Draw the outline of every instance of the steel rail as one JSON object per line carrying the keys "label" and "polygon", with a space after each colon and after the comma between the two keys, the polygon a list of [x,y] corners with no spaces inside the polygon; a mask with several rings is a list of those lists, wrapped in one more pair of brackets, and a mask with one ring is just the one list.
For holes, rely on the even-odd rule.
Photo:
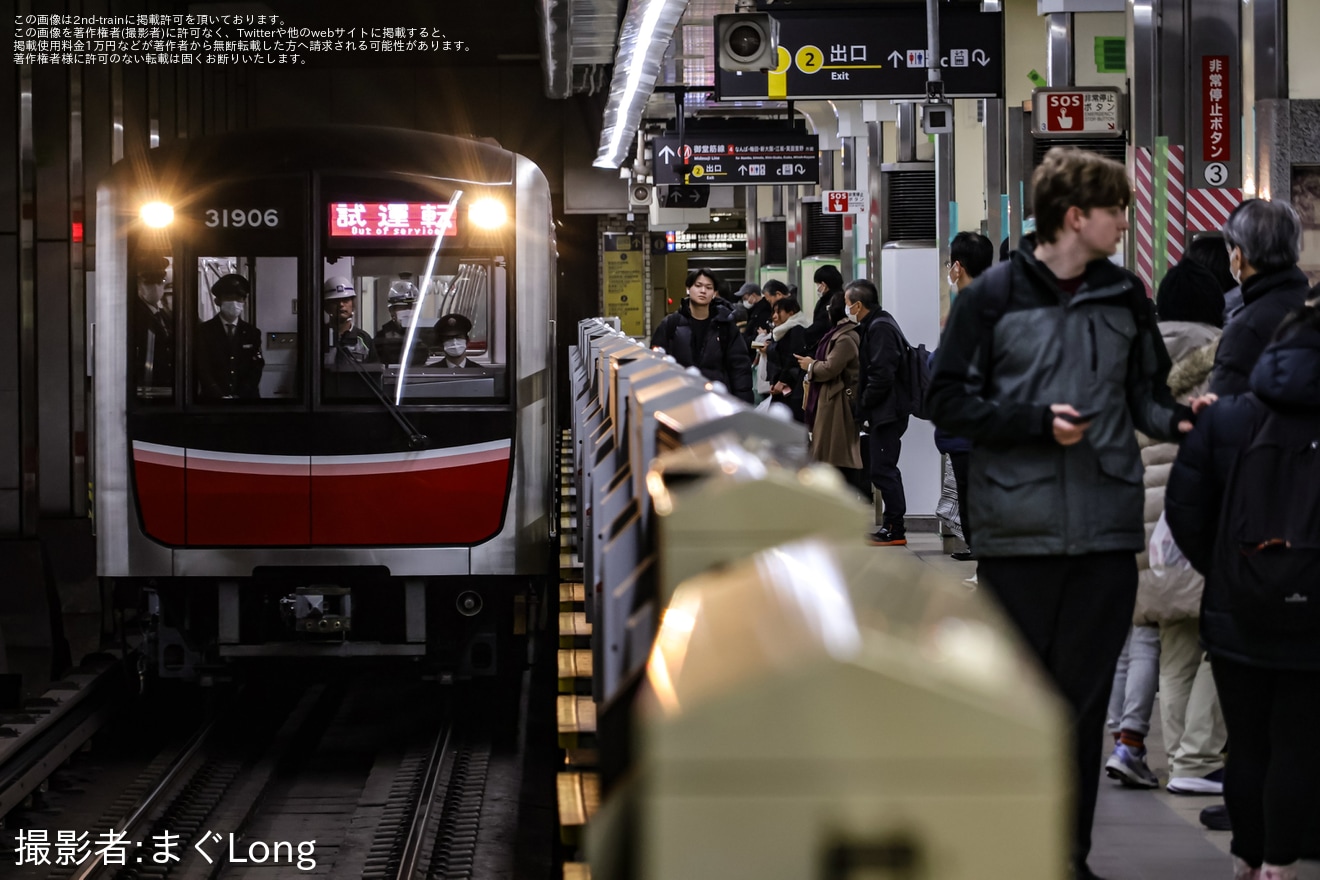
{"label": "steel rail", "polygon": [[427,765],[410,829],[402,852],[397,876],[398,880],[412,880],[416,873],[432,812],[442,768],[453,744],[454,722],[446,723],[435,739]]}

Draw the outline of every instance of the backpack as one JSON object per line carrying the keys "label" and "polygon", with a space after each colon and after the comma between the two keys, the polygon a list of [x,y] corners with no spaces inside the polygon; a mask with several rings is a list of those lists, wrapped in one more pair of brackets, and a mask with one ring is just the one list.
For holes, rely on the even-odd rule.
{"label": "backpack", "polygon": [[919,419],[928,419],[929,415],[925,397],[931,380],[930,354],[924,344],[913,347],[907,340],[896,320],[886,312],[880,319],[893,327],[900,338],[902,349],[897,387],[906,400],[906,413]]}
{"label": "backpack", "polygon": [[1225,586],[1229,608],[1236,618],[1257,628],[1285,632],[1320,632],[1320,422],[1313,417],[1287,416],[1269,410],[1255,425],[1249,440],[1233,464],[1226,481],[1214,552],[1214,568]]}

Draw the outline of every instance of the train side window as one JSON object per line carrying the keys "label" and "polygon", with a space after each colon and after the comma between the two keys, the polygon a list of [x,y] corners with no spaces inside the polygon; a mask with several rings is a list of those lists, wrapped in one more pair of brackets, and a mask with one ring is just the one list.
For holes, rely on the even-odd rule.
{"label": "train side window", "polygon": [[427,259],[420,255],[342,257],[325,265],[322,293],[325,326],[323,395],[328,400],[378,401],[377,393],[405,404],[426,404],[461,399],[505,400],[507,359],[504,332],[505,273],[502,260],[443,256],[426,275]]}
{"label": "train side window", "polygon": [[128,327],[130,336],[129,356],[134,393],[138,400],[172,402],[174,395],[175,343],[176,328],[173,304],[173,271],[172,258],[158,253],[145,252],[138,255],[134,284],[135,293],[130,299]]}
{"label": "train side window", "polygon": [[297,257],[202,256],[197,259],[197,323],[192,343],[195,399],[202,403],[298,398],[298,318],[297,314],[298,262]]}

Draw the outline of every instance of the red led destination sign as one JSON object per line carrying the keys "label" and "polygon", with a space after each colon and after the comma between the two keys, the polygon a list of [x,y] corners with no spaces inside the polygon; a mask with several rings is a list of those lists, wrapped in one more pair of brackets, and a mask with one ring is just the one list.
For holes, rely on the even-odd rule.
{"label": "red led destination sign", "polygon": [[[446,203],[409,203],[405,202],[375,203],[330,203],[329,232],[330,237],[394,238],[399,237],[434,237],[440,234],[442,221],[449,209]],[[448,224],[444,231],[447,236],[457,234],[457,211],[450,215]]]}

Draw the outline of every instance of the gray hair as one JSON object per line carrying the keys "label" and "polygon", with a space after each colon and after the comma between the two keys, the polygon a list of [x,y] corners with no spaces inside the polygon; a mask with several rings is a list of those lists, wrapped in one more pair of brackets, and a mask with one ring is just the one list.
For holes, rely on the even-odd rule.
{"label": "gray hair", "polygon": [[1243,259],[1259,272],[1273,271],[1296,265],[1300,257],[1302,229],[1299,216],[1287,202],[1252,199],[1243,202],[1234,209],[1223,226],[1223,234],[1227,248],[1237,247],[1241,249]]}
{"label": "gray hair", "polygon": [[846,300],[850,302],[858,302],[869,312],[879,308],[879,299],[877,287],[870,281],[866,279],[856,279],[848,284],[845,290]]}

